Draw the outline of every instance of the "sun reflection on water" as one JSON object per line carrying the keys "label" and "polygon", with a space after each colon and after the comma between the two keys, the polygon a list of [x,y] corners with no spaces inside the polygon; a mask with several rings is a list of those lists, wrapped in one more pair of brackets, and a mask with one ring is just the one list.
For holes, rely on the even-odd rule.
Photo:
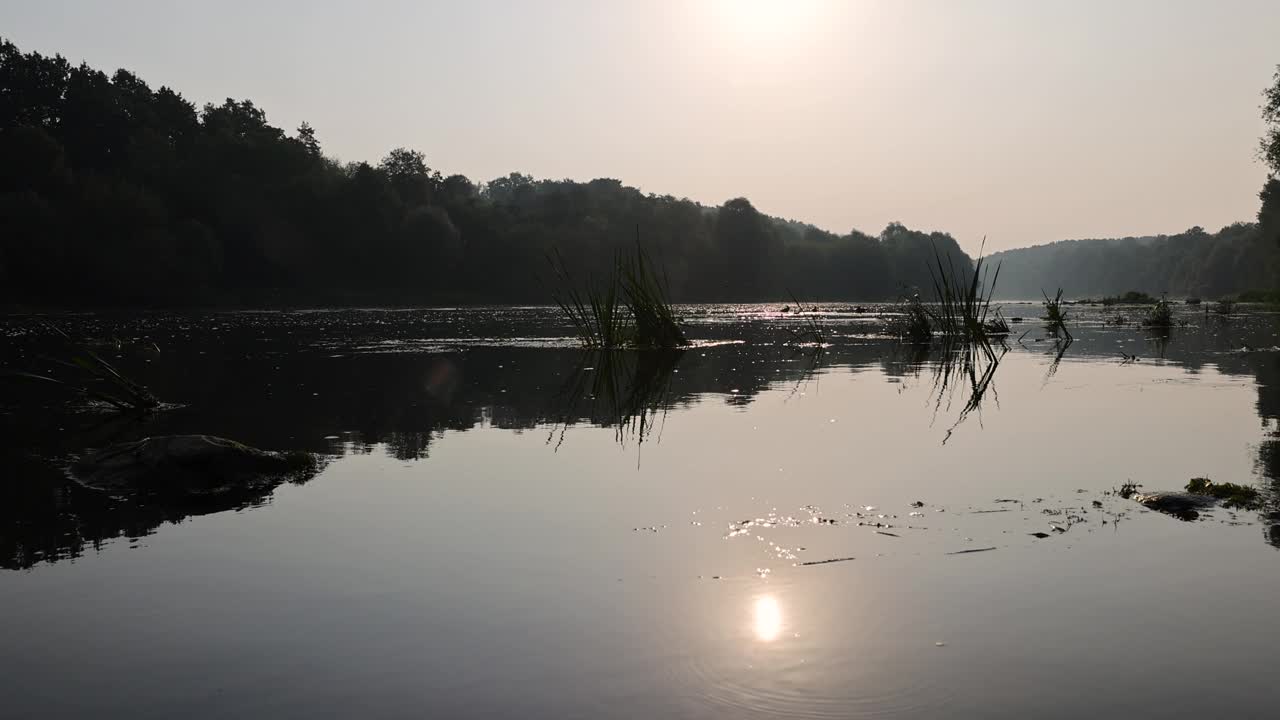
{"label": "sun reflection on water", "polygon": [[753,630],[758,641],[765,642],[772,642],[780,635],[783,622],[781,609],[775,597],[768,595],[756,597],[754,606],[753,619]]}

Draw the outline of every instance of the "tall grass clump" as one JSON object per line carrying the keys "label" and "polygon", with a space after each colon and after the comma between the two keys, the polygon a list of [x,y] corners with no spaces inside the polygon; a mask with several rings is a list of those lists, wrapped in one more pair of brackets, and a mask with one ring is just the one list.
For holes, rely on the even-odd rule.
{"label": "tall grass clump", "polygon": [[899,304],[900,314],[894,327],[895,333],[900,340],[916,344],[928,343],[932,340],[933,332],[932,323],[929,310],[921,300],[917,293],[911,297],[902,299]]}
{"label": "tall grass clump", "polygon": [[1065,325],[1068,316],[1063,299],[1063,291],[1060,287],[1053,298],[1049,297],[1046,292],[1042,290],[1045,313],[1042,318],[1053,333],[1060,331],[1066,334],[1069,339],[1071,336]]}
{"label": "tall grass clump", "polygon": [[804,323],[803,329],[798,331],[786,328],[791,337],[790,344],[795,345],[816,345],[821,346],[825,344],[825,335],[820,324],[812,314],[805,314],[816,312],[817,308],[813,306],[807,310],[794,294],[788,291],[790,296],[795,304],[797,313],[802,319]]}
{"label": "tall grass clump", "polygon": [[998,308],[992,312],[991,316],[984,324],[984,330],[986,335],[990,337],[1003,337],[1011,334],[1011,328]]}
{"label": "tall grass clump", "polygon": [[1162,298],[1151,307],[1143,321],[1143,325],[1148,327],[1163,328],[1168,328],[1174,325],[1173,311],[1171,305],[1166,298]]}
{"label": "tall grass clump", "polygon": [[984,258],[980,255],[974,266],[972,276],[967,283],[949,254],[945,263],[935,246],[934,251],[934,263],[929,268],[936,300],[935,306],[927,306],[933,330],[949,338],[964,340],[986,340],[990,335],[1008,335],[1008,327],[997,311],[993,315],[990,308],[993,293],[1000,271],[1000,264],[992,274],[984,271]]}
{"label": "tall grass clump", "polygon": [[44,382],[67,388],[86,398],[104,403],[121,412],[146,412],[158,409],[161,404],[157,397],[146,387],[127,377],[85,344],[75,342],[61,329],[47,324],[47,328],[65,340],[69,347],[64,357],[45,357],[44,359],[69,371],[64,377],[60,377],[20,371],[7,371],[7,375],[16,378]]}
{"label": "tall grass clump", "polygon": [[579,341],[584,347],[592,349],[613,349],[625,346],[634,335],[632,320],[624,305],[617,261],[603,284],[597,283],[594,277],[589,277],[584,287],[580,288],[574,282],[558,250],[548,257],[557,285],[552,291],[553,299],[572,326]]}
{"label": "tall grass clump", "polygon": [[574,281],[557,249],[549,258],[557,284],[552,291],[553,299],[573,328],[578,341],[586,348],[596,350],[610,350],[626,348],[675,348],[687,346],[689,342],[680,328],[671,303],[665,276],[660,278],[649,256],[637,245],[635,256],[618,254],[604,282],[589,278],[585,286],[579,287]]}
{"label": "tall grass clump", "polygon": [[618,273],[624,302],[632,316],[633,337],[632,344],[640,348],[674,348],[688,346],[689,342],[680,328],[669,299],[669,284],[664,274],[660,279],[651,259],[637,243],[636,255],[624,257],[618,263]]}

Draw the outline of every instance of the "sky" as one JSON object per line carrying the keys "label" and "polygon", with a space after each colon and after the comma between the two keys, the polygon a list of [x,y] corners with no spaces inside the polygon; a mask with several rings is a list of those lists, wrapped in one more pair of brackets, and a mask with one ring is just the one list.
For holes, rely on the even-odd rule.
{"label": "sky", "polygon": [[108,71],[124,66],[155,86],[169,85],[196,103],[248,98],[267,111],[269,122],[291,130],[304,120],[314,125],[326,153],[347,160],[378,160],[396,146],[422,149],[433,168],[483,181],[517,171],[541,178],[615,178],[648,192],[686,197],[711,205],[744,195],[761,211],[842,233],[855,229],[874,234],[894,220],[916,229],[949,231],[972,253],[985,238],[988,251],[1065,239],[1175,233],[1196,225],[1211,229],[1254,218],[1266,169],[1257,159],[1261,96],[1280,61],[1280,3],[1273,0],[1162,1],[938,0],[934,1],[736,0],[351,2],[43,0],[0,4],[0,33],[26,51],[57,53]]}

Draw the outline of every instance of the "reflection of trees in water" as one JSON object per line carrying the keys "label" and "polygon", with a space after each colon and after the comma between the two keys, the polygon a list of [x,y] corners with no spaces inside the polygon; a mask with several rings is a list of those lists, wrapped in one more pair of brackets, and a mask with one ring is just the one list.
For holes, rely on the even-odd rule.
{"label": "reflection of trees in water", "polygon": [[1252,374],[1257,384],[1257,399],[1256,410],[1267,438],[1259,444],[1255,461],[1255,471],[1264,481],[1263,493],[1264,507],[1261,514],[1264,524],[1264,539],[1272,545],[1280,549],[1280,351],[1231,353],[1219,359],[1219,370],[1235,374]]}
{"label": "reflection of trees in water", "polygon": [[1280,495],[1280,434],[1275,424],[1267,420],[1271,437],[1260,444],[1256,464],[1257,471],[1268,484],[1264,489],[1264,503],[1263,517],[1266,522],[1265,529],[1265,540],[1272,545],[1280,549]]}
{"label": "reflection of trees in water", "polygon": [[[941,346],[898,346],[885,342],[838,343],[820,357],[790,357],[771,344],[757,343],[690,350],[670,361],[656,354],[624,356],[604,373],[596,360],[581,365],[581,353],[568,349],[495,347],[431,354],[339,354],[280,343],[265,353],[255,331],[254,336],[174,346],[161,340],[166,360],[143,369],[120,362],[132,372],[144,371],[149,387],[186,405],[146,420],[104,423],[101,415],[31,410],[18,389],[4,400],[10,412],[0,415],[0,430],[9,446],[52,458],[149,435],[203,432],[229,437],[263,448],[341,454],[374,453],[410,461],[424,459],[442,435],[481,426],[520,430],[590,423],[614,428],[623,441],[647,439],[662,427],[662,412],[708,399],[744,406],[772,387],[795,395],[822,367],[880,366],[887,377],[927,377],[933,382],[932,407],[969,417],[995,396],[995,373],[1003,354],[944,353]],[[170,502],[122,503],[68,482],[51,462],[24,457],[0,459],[7,476],[0,481],[0,567],[25,567],[42,560],[74,557],[110,538],[145,536],[161,524],[200,514],[270,502],[271,490],[218,506]],[[1180,330],[1167,345],[1166,359],[1192,373],[1209,364],[1224,373],[1256,378],[1258,385],[1258,414],[1280,433],[1280,352],[1228,352],[1250,342],[1261,348],[1276,344],[1269,327],[1264,339],[1242,321],[1234,324],[1230,336]],[[1140,330],[1087,327],[1075,328],[1071,356],[1119,363],[1118,338],[1141,340]],[[1280,437],[1279,433],[1257,448],[1258,473],[1280,495]],[[576,381],[585,383],[578,402],[564,402]],[[1065,347],[1055,346],[1054,368]]]}

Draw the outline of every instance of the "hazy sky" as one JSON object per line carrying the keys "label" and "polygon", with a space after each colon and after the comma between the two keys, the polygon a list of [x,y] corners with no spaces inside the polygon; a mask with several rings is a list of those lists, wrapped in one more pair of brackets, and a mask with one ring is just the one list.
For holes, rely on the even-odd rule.
{"label": "hazy sky", "polygon": [[346,160],[376,160],[397,145],[421,148],[434,168],[484,181],[514,170],[550,178],[614,177],[648,192],[685,196],[710,204],[745,195],[761,210],[844,233],[853,227],[873,234],[895,219],[915,228],[949,230],[971,251],[986,234],[990,250],[1067,238],[1149,234],[1253,219],[1266,169],[1256,160],[1260,96],[1280,60],[1280,4],[1278,0],[1122,2],[1016,0],[905,2],[778,0],[348,2],[31,0],[0,4],[0,33],[24,49],[61,54],[106,70],[125,66],[155,86],[170,85],[198,104],[230,97],[251,99],[266,110],[270,121],[291,130],[305,119],[316,127],[326,152]]}

